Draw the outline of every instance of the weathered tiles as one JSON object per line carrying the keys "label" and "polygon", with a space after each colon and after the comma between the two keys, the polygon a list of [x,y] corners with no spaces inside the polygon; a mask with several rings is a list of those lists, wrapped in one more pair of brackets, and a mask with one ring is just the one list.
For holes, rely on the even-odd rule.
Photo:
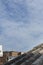
{"label": "weathered tiles", "polygon": [[24,57],[17,61],[14,65],[19,65],[24,62],[35,54],[32,53],[27,54],[25,57]]}
{"label": "weathered tiles", "polygon": [[43,65],[43,55],[37,59],[34,63],[31,64],[33,65]]}
{"label": "weathered tiles", "polygon": [[34,56],[27,60],[23,63],[20,65],[30,65],[37,59],[42,55],[39,53],[37,54],[34,55]]}

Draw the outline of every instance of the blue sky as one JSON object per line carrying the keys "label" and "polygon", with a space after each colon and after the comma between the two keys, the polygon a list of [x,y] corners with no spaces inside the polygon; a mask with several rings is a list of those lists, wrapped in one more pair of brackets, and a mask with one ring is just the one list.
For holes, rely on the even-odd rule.
{"label": "blue sky", "polygon": [[0,0],[0,44],[3,45],[3,50],[8,50],[21,51],[25,51],[23,52],[30,50],[31,49],[35,46],[41,43],[43,43],[43,0]]}

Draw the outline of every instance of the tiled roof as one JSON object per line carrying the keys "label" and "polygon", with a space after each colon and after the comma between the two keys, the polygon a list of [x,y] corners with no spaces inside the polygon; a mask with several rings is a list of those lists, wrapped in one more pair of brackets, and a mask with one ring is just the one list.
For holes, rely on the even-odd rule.
{"label": "tiled roof", "polygon": [[40,45],[34,48],[28,52],[21,55],[6,63],[3,65],[43,65],[43,45]]}

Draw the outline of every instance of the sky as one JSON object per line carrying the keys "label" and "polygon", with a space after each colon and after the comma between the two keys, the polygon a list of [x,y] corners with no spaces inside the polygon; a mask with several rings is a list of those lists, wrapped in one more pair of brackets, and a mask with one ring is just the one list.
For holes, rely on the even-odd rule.
{"label": "sky", "polygon": [[24,52],[29,50],[33,48],[35,46],[39,44],[43,43],[43,0],[0,0],[0,45],[3,45],[3,50],[7,51],[5,50],[9,51],[8,50],[10,51],[11,50]]}

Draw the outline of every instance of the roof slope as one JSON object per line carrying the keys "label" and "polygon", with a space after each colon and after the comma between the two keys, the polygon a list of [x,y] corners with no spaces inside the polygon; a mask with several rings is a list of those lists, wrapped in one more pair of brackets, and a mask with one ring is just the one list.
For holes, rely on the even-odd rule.
{"label": "roof slope", "polygon": [[21,55],[10,61],[4,64],[5,65],[42,65],[43,63],[43,44],[42,44],[38,46],[33,48],[33,49],[28,52]]}

